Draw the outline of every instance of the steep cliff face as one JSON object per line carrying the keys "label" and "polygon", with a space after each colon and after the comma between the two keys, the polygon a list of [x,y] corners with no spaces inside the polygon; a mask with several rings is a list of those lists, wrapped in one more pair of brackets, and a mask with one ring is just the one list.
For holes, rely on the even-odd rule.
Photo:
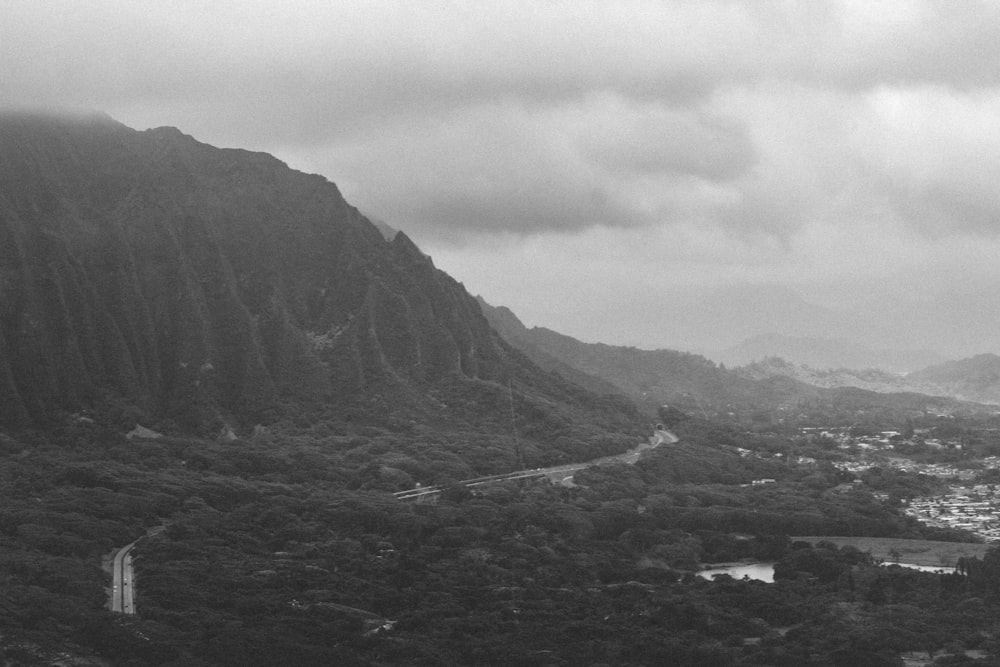
{"label": "steep cliff face", "polygon": [[108,396],[120,396],[150,414],[201,423],[222,413],[252,421],[288,398],[333,406],[396,390],[419,403],[430,389],[457,379],[500,385],[513,377],[523,393],[541,392],[586,403],[571,387],[545,375],[498,338],[462,286],[442,272],[402,233],[389,242],[323,177],[296,172],[270,155],[210,147],[169,127],[137,132],[103,116],[65,118],[7,114],[0,117],[0,422],[11,425],[45,421],[59,412],[77,410]]}

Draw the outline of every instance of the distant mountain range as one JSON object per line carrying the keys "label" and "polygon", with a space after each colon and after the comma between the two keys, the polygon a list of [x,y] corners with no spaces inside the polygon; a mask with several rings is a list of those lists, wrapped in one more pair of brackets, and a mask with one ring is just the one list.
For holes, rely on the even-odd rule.
{"label": "distant mountain range", "polygon": [[898,296],[871,285],[866,298],[850,305],[817,305],[787,287],[763,284],[726,287],[667,287],[648,298],[648,318],[634,333],[638,339],[658,341],[656,346],[697,352],[724,363],[744,363],[775,354],[793,361],[823,367],[873,367],[902,372],[947,360],[1000,351],[1000,302],[995,298],[999,285],[982,285],[965,292],[922,293]]}
{"label": "distant mountain range", "polygon": [[743,365],[770,357],[778,357],[797,364],[802,364],[819,369],[877,369],[898,373],[910,372],[947,361],[941,354],[928,350],[898,350],[876,349],[845,339],[785,336],[777,334],[762,334],[745,340],[739,344],[721,352],[708,354],[715,360],[731,365]]}
{"label": "distant mountain range", "polygon": [[[927,381],[907,382],[903,376],[882,371],[819,371],[771,357],[744,367],[727,368],[700,355],[665,349],[649,350],[584,342],[542,327],[527,328],[508,308],[492,306],[479,297],[480,306],[493,327],[507,340],[543,367],[599,391],[608,385],[632,399],[649,412],[666,403],[706,416],[728,414],[733,415],[796,409],[801,411],[817,405],[885,406],[913,410],[955,408],[958,395],[945,391],[944,383]],[[974,400],[968,392],[960,400]],[[984,390],[979,396],[990,395]]]}
{"label": "distant mountain range", "polygon": [[942,363],[908,375],[905,380],[912,387],[934,388],[945,394],[968,400],[996,404],[1000,404],[1000,356],[993,354],[984,354],[966,359]]}
{"label": "distant mountain range", "polygon": [[735,373],[747,379],[760,380],[777,376],[784,376],[817,387],[829,388],[844,387],[855,387],[882,393],[899,392],[913,390],[903,375],[874,369],[856,370],[843,368],[833,369],[819,369],[803,364],[797,364],[776,356],[771,356],[734,368]]}
{"label": "distant mountain range", "polygon": [[941,363],[910,374],[895,374],[875,369],[855,370],[842,368],[836,369],[818,369],[800,364],[794,364],[778,357],[769,357],[735,369],[743,377],[757,380],[782,376],[815,386],[828,388],[843,387],[855,387],[882,393],[913,392],[935,396],[945,396],[960,400],[986,404],[1000,405],[1000,357],[992,354],[985,354],[966,359]]}
{"label": "distant mountain range", "polygon": [[528,328],[506,307],[492,307],[479,296],[480,306],[493,327],[509,342],[520,349],[542,367],[561,374],[588,388],[624,394],[648,408],[654,409],[664,403],[706,402],[714,405],[727,403],[734,394],[752,391],[751,383],[719,367],[713,362],[699,355],[669,350],[649,351],[626,347],[586,343],[543,327]]}

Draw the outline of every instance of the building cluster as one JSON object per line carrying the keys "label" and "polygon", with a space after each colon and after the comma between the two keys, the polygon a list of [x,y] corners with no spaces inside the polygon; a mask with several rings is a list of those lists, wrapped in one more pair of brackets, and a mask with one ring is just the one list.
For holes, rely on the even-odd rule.
{"label": "building cluster", "polygon": [[[803,428],[802,435],[831,440],[842,450],[859,451],[865,459],[835,462],[836,468],[856,474],[860,473],[874,466],[887,467],[914,474],[930,475],[952,480],[962,486],[952,486],[950,492],[946,495],[911,499],[904,507],[904,513],[932,526],[970,531],[988,540],[1000,540],[1000,487],[992,484],[968,485],[979,471],[959,468],[946,463],[920,463],[900,456],[893,451],[903,444],[909,445],[922,444],[935,449],[962,449],[962,442],[932,438],[926,429],[916,429],[911,438],[905,439],[897,431],[888,431],[875,435],[854,437],[848,428]],[[983,469],[1000,468],[1000,457],[989,457],[980,460]],[[867,460],[866,453],[881,453],[877,460]]]}
{"label": "building cluster", "polygon": [[881,461],[849,461],[833,462],[834,466],[842,470],[857,473],[867,470],[873,467],[888,467],[905,472],[961,480],[969,480],[975,477],[977,471],[966,469],[961,469],[949,464],[939,463],[920,463],[904,458],[891,458]]}
{"label": "building cluster", "polygon": [[987,540],[1000,540],[1000,488],[992,484],[981,484],[969,487],[952,487],[951,493],[944,495],[910,500],[904,510],[904,513],[932,526],[961,529],[973,532]]}
{"label": "building cluster", "polygon": [[877,434],[859,435],[852,435],[850,427],[804,427],[799,429],[802,435],[815,439],[825,439],[836,443],[838,449],[847,450],[853,449],[866,450],[893,450],[899,445],[923,445],[932,449],[963,449],[962,443],[956,439],[945,439],[930,437],[932,429],[922,428],[913,430],[912,435],[905,437],[898,431],[892,430],[883,431]]}

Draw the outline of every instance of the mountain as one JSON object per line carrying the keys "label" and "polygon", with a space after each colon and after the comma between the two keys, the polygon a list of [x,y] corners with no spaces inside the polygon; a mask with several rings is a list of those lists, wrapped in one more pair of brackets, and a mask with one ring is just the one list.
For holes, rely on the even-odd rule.
{"label": "mountain", "polygon": [[759,335],[746,339],[737,345],[709,356],[728,365],[743,365],[770,357],[778,357],[794,363],[821,369],[879,369],[896,373],[905,373],[946,361],[942,355],[929,350],[899,350],[877,349],[843,338],[832,339],[828,338],[786,336],[772,333]]}
{"label": "mountain", "polygon": [[916,393],[984,404],[1000,404],[1000,357],[990,354],[983,354],[971,358],[943,363],[904,375],[874,369],[856,370],[842,368],[836,369],[818,369],[802,364],[795,364],[778,357],[767,357],[735,369],[736,373],[745,378],[753,380],[761,380],[780,376],[821,388],[834,388],[853,387],[880,393]]}
{"label": "mountain", "polygon": [[512,311],[502,306],[494,307],[487,303],[481,296],[477,296],[477,301],[491,325],[503,338],[522,351],[539,366],[548,371],[556,373],[580,386],[599,394],[627,394],[622,388],[594,374],[589,373],[561,360],[547,352],[532,341],[532,334]]}
{"label": "mountain", "polygon": [[856,370],[842,368],[836,369],[817,369],[804,364],[796,364],[776,356],[770,356],[733,369],[737,374],[750,379],[759,380],[781,376],[787,377],[813,386],[825,388],[854,387],[882,393],[914,391],[914,387],[902,375],[874,369]]}
{"label": "mountain", "polygon": [[[639,295],[648,315],[630,333],[637,339],[657,341],[659,346],[696,352],[727,364],[740,364],[773,355],[817,367],[875,367],[897,372],[907,372],[930,365],[985,352],[1000,352],[1000,306],[995,298],[998,284],[974,284],[964,291],[916,292],[883,285],[868,285],[815,302],[786,287],[765,284],[724,287],[666,286],[654,294]],[[605,339],[618,334],[613,327],[618,314],[613,309],[585,323],[590,330],[603,331]]]}
{"label": "mountain", "polygon": [[969,400],[1000,405],[1000,356],[993,354],[981,354],[970,358],[942,363],[908,375],[906,379],[913,386],[925,386],[934,387],[948,394]]}
{"label": "mountain", "polygon": [[212,147],[169,127],[135,131],[103,115],[62,116],[6,112],[0,118],[0,425],[40,424],[83,409],[112,411],[125,420],[158,420],[162,426],[202,431],[226,423],[250,425],[307,410],[320,411],[344,423],[381,423],[396,427],[436,421],[510,430],[510,400],[542,430],[601,422],[614,431],[635,421],[636,413],[625,400],[607,401],[540,369],[496,335],[465,288],[440,270],[401,232],[389,241],[324,178],[295,171],[268,154]]}
{"label": "mountain", "polygon": [[901,376],[881,371],[819,371],[771,357],[742,368],[729,369],[700,355],[666,349],[652,350],[587,343],[542,327],[527,328],[508,308],[491,306],[479,297],[483,312],[497,331],[541,366],[569,377],[579,378],[580,374],[609,383],[651,413],[665,403],[704,418],[735,419],[744,423],[772,419],[776,415],[786,415],[804,423],[835,421],[852,423],[865,414],[917,415],[926,412],[945,414],[958,410],[981,410],[982,406],[963,405],[938,385],[909,383]]}
{"label": "mountain", "polygon": [[586,343],[543,327],[527,328],[508,308],[491,306],[480,297],[480,304],[487,318],[498,332],[541,366],[595,388],[601,382],[628,396],[651,412],[663,404],[678,405],[697,412],[723,412],[729,409],[763,409],[780,404],[795,395],[816,393],[812,387],[782,378],[760,381],[747,379],[720,366],[700,355],[666,349],[648,350],[597,343]]}

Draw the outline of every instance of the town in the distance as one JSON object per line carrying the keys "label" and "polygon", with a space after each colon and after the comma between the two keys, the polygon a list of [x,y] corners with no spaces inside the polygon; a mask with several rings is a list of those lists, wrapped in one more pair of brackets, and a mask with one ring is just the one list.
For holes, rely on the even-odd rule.
{"label": "town in the distance", "polygon": [[[738,448],[739,455],[747,457],[781,459],[787,456],[789,464],[810,467],[831,466],[844,474],[846,480],[834,490],[844,493],[884,475],[886,470],[934,480],[940,483],[936,492],[926,495],[879,489],[873,494],[878,500],[899,508],[903,514],[929,526],[967,531],[989,543],[1000,539],[1000,430],[993,421],[973,420],[944,414],[929,417],[938,425],[897,430],[873,431],[850,426],[821,427],[813,426],[798,427],[800,449],[812,455],[797,455],[779,451],[763,452]],[[773,484],[775,479],[763,478],[752,481],[752,485]]]}

